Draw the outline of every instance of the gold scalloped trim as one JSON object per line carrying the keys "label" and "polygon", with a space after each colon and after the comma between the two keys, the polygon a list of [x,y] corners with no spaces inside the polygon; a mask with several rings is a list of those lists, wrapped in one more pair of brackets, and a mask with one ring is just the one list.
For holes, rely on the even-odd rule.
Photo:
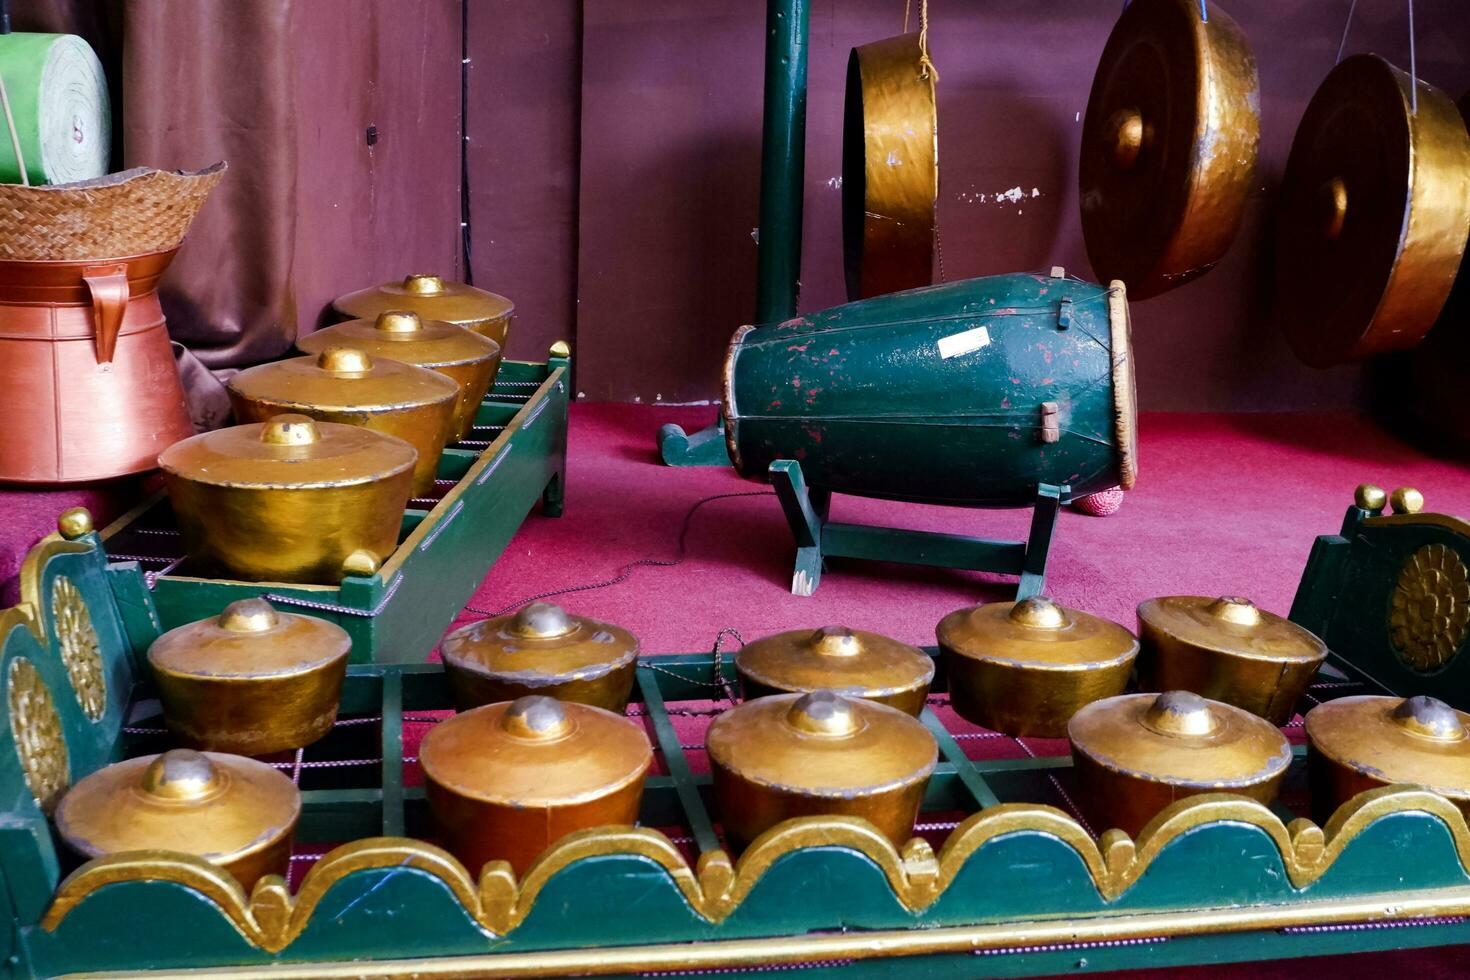
{"label": "gold scalloped trim", "polygon": [[334,849],[312,867],[294,898],[279,875],[262,879],[248,898],[232,876],[196,857],[165,851],[140,851],[91,860],[62,882],[40,925],[50,932],[95,891],[121,881],[170,881],[193,889],[215,904],[249,942],[275,954],[302,935],[322,898],[347,875],[366,869],[416,868],[441,880],[475,922],[492,934],[505,935],[524,922],[548,881],[577,861],[597,856],[636,855],[662,866],[695,913],[716,924],[740,907],[774,863],[806,847],[840,847],[863,854],[882,871],[899,902],[911,913],[922,913],[942,895],[971,857],[990,841],[1015,833],[1034,832],[1054,836],[1079,854],[1100,896],[1115,901],[1137,882],[1171,842],[1207,824],[1229,822],[1257,826],[1277,845],[1291,885],[1299,890],[1320,879],[1354,838],[1375,821],[1398,812],[1423,812],[1439,819],[1451,833],[1462,866],[1470,874],[1470,829],[1457,806],[1429,791],[1412,787],[1385,787],[1364,792],[1340,807],[1323,830],[1304,818],[1285,824],[1262,804],[1232,794],[1209,794],[1181,800],[1160,813],[1134,840],[1112,829],[1095,842],[1073,818],[1050,806],[1000,805],[973,815],[953,831],[937,858],[927,842],[915,837],[900,852],[868,822],[856,818],[810,817],[787,821],[758,837],[735,864],[720,850],[703,853],[695,871],[663,833],[630,827],[597,828],[570,835],[538,859],[518,884],[506,861],[487,863],[478,882],[446,850],[407,838],[369,838]]}

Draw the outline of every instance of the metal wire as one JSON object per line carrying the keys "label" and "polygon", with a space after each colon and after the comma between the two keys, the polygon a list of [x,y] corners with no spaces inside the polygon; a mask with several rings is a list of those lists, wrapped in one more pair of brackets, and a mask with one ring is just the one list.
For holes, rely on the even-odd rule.
{"label": "metal wire", "polygon": [[[1048,773],[1047,777],[1080,825],[1094,838],[1098,836],[1083,814],[1054,773]],[[1026,754],[1029,758],[1034,759],[1038,758],[1035,752],[1018,737],[1014,737],[1014,741]]]}
{"label": "metal wire", "polygon": [[1417,115],[1417,96],[1418,82],[1417,78],[1416,47],[1414,19],[1414,7],[1413,0],[1408,0],[1408,19],[1411,89],[1411,112]]}
{"label": "metal wire", "polygon": [[1341,38],[1334,65],[1340,63],[1342,57],[1356,5],[1357,0],[1350,0],[1350,4],[1342,33]]}

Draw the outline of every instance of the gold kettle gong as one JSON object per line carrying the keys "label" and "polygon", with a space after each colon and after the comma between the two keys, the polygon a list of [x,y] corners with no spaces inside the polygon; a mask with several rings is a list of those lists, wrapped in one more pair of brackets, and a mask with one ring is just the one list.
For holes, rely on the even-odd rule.
{"label": "gold kettle gong", "polygon": [[1155,296],[1204,273],[1222,258],[1238,231],[1254,176],[1260,128],[1258,74],[1245,32],[1214,2],[1208,6],[1208,18],[1202,17],[1200,0],[1133,0],[1122,13],[1107,41],[1092,86],[1083,125],[1079,174],[1083,236],[1092,268],[1100,281],[1123,280],[1133,300]]}
{"label": "gold kettle gong", "polygon": [[853,48],[848,63],[844,117],[842,172],[842,206],[844,261],[848,296],[851,301],[932,283],[938,177],[935,75],[928,65],[919,31]]}

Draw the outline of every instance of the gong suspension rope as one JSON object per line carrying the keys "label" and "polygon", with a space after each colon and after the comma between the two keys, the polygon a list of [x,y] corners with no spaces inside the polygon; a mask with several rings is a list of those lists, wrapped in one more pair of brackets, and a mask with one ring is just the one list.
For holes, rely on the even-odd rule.
{"label": "gong suspension rope", "polygon": [[[1199,9],[1202,22],[1208,23],[1208,19],[1207,0],[1199,0]],[[1124,0],[1123,9],[1125,10],[1129,7],[1130,0]]]}
{"label": "gong suspension rope", "polygon": [[1350,4],[1342,33],[1337,55],[1334,64],[1340,63],[1343,53],[1353,17],[1357,0],[1350,0]]}
{"label": "gong suspension rope", "polygon": [[1414,9],[1413,0],[1407,0],[1408,12],[1409,48],[1411,85],[1411,112],[1417,115],[1417,76],[1414,19]]}
{"label": "gong suspension rope", "polygon": [[[939,79],[939,74],[930,56],[928,45],[929,22],[928,13],[928,0],[920,0],[919,23],[920,66],[921,70],[920,77],[931,78],[937,83]],[[909,33],[909,28],[912,0],[905,0],[905,7],[903,27],[903,34]]]}

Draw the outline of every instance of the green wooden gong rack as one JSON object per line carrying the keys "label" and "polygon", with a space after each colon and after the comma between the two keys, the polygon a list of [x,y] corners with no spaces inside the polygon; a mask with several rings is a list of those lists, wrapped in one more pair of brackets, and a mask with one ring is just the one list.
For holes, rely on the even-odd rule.
{"label": "green wooden gong rack", "polygon": [[[74,522],[33,549],[21,573],[22,603],[0,613],[0,814],[0,907],[12,925],[0,936],[5,976],[191,974],[234,977],[684,975],[793,969],[815,976],[887,976],[897,961],[936,977],[1014,976],[1263,959],[1470,942],[1470,826],[1448,800],[1412,786],[1372,791],[1346,803],[1324,828],[1297,815],[1307,804],[1299,759],[1275,808],[1221,793],[1176,803],[1133,840],[1114,830],[1095,835],[1071,809],[1069,758],[1057,741],[1012,739],[959,722],[949,709],[941,674],[924,717],[942,748],[914,840],[898,851],[862,820],[811,817],[780,824],[733,861],[725,849],[701,750],[703,726],[729,704],[732,667],[720,653],[650,657],[641,662],[634,706],[659,750],[638,827],[597,828],[564,839],[519,879],[498,862],[472,872],[434,845],[414,751],[421,733],[448,713],[450,694],[437,664],[363,664],[350,667],[337,728],[311,748],[266,759],[299,782],[304,802],[290,882],[268,878],[247,895],[233,879],[197,858],[166,851],[131,852],[79,865],[58,846],[43,807],[69,784],[113,760],[170,745],[138,663],[159,622],[137,564],[108,562],[98,536]],[[1390,661],[1421,663],[1420,649],[1394,613],[1400,592],[1449,613],[1442,627],[1458,629],[1456,563],[1470,563],[1470,525],[1441,515],[1390,515],[1351,507],[1341,533],[1318,539],[1295,610],[1322,630],[1335,655],[1310,692],[1313,701],[1371,689]],[[1439,692],[1466,703],[1460,635]],[[1299,721],[1286,730],[1300,744]]]}
{"label": "green wooden gong rack", "polygon": [[101,531],[105,549],[115,560],[138,562],[163,630],[215,614],[232,600],[261,596],[286,608],[304,611],[342,626],[353,639],[353,662],[421,662],[462,608],[537,502],[546,516],[560,516],[563,504],[571,360],[564,344],[556,344],[547,362],[504,361],[492,388],[478,410],[472,437],[444,449],[431,496],[411,500],[402,520],[398,547],[373,576],[349,576],[338,585],[245,582],[201,576],[189,567],[167,497],[160,492]]}

